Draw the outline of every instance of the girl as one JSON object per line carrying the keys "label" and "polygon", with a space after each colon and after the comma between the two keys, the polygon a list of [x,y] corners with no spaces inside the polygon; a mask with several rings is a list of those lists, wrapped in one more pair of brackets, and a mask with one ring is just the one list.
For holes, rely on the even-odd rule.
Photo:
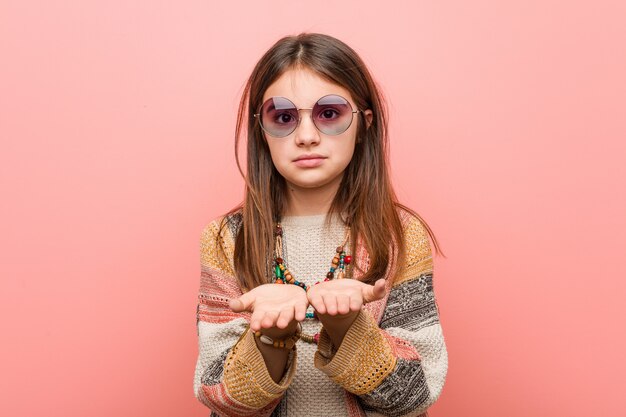
{"label": "girl", "polygon": [[439,397],[447,372],[447,355],[432,283],[433,269],[429,235],[439,253],[438,243],[424,221],[414,212],[397,202],[388,175],[386,112],[382,97],[364,63],[350,47],[335,38],[319,34],[303,34],[279,40],[258,62],[247,83],[240,103],[236,133],[236,150],[242,131],[247,130],[247,174],[238,165],[246,182],[244,204],[209,224],[203,231],[201,241],[201,279],[197,317],[199,352],[194,381],[195,397],[212,410],[212,416],[420,416]]}

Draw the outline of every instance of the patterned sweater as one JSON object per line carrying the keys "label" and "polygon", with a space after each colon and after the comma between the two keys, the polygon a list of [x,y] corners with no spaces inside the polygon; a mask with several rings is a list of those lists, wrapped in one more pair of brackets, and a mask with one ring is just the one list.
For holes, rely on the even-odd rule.
{"label": "patterned sweater", "polygon": [[[195,397],[212,410],[211,416],[233,417],[240,416],[426,416],[426,410],[439,397],[446,378],[448,358],[433,289],[433,264],[428,236],[420,221],[402,211],[407,254],[405,264],[394,280],[388,279],[384,298],[365,305],[346,334],[337,350],[317,319],[306,319],[302,324],[304,333],[321,333],[318,345],[300,340],[291,354],[282,380],[276,383],[270,376],[262,356],[256,346],[252,332],[248,330],[250,313],[233,313],[228,306],[229,300],[242,294],[233,266],[234,238],[241,223],[241,215],[233,215],[219,237],[225,250],[219,250],[215,243],[221,219],[217,219],[204,228],[201,239],[201,276],[197,317],[199,351],[194,380]],[[324,227],[325,215],[310,216],[286,217],[281,222],[283,229],[283,256],[289,269],[297,279],[311,285],[325,276],[336,247],[343,239],[344,227],[334,218],[330,228]],[[353,255],[365,270],[368,265],[368,256],[361,242],[357,242]],[[354,279],[362,275],[355,267]]]}

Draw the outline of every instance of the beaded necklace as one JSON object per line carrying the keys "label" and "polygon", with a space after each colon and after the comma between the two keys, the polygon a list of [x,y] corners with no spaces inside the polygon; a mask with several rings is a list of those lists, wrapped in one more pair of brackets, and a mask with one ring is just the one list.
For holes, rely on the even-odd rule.
{"label": "beaded necklace", "polygon": [[[283,258],[283,244],[282,240],[283,234],[283,230],[280,223],[276,223],[275,236],[274,277],[274,284],[291,284],[299,286],[307,292],[311,287],[306,285],[304,282],[298,281],[288,269]],[[345,237],[343,243],[336,248],[336,253],[332,259],[330,269],[323,281],[328,281],[335,278],[342,279],[346,277],[346,267],[352,263],[352,256],[348,255],[345,250],[349,237],[349,229],[347,226]],[[319,339],[319,333],[312,335],[301,333],[300,338],[305,341],[311,343],[317,343]],[[312,319],[316,318],[315,313],[306,313],[306,318]],[[318,285],[321,281],[317,281],[314,285]]]}

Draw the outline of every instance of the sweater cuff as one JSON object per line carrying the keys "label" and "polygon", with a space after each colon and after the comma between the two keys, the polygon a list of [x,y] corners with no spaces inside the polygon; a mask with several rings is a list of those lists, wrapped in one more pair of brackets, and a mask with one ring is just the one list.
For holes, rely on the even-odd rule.
{"label": "sweater cuff", "polygon": [[262,408],[283,394],[290,384],[295,374],[297,353],[295,347],[290,353],[285,374],[281,380],[277,383],[271,378],[263,357],[255,343],[253,332],[248,328],[241,337],[227,357],[224,369],[224,381],[226,389],[232,398],[252,408]]}
{"label": "sweater cuff", "polygon": [[366,310],[361,310],[344,337],[338,350],[334,347],[326,330],[322,328],[314,361],[316,367],[326,374],[335,382],[353,394],[360,395],[373,391],[393,370],[396,364],[396,358],[389,343],[370,314]]}

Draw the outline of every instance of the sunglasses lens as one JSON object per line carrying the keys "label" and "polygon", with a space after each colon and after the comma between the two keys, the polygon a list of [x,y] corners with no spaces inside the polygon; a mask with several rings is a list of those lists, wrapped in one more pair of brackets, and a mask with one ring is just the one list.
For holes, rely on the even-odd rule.
{"label": "sunglasses lens", "polygon": [[288,135],[294,131],[298,123],[299,114],[295,105],[289,100],[283,97],[272,97],[265,102],[262,107],[260,113],[260,120],[262,128],[270,135],[276,137],[283,137]]}
{"label": "sunglasses lens", "polygon": [[352,122],[353,115],[351,106],[349,102],[341,96],[333,95],[328,95],[320,99],[313,108],[312,113],[313,120],[318,129],[323,133],[329,135],[337,135],[346,131]]}

